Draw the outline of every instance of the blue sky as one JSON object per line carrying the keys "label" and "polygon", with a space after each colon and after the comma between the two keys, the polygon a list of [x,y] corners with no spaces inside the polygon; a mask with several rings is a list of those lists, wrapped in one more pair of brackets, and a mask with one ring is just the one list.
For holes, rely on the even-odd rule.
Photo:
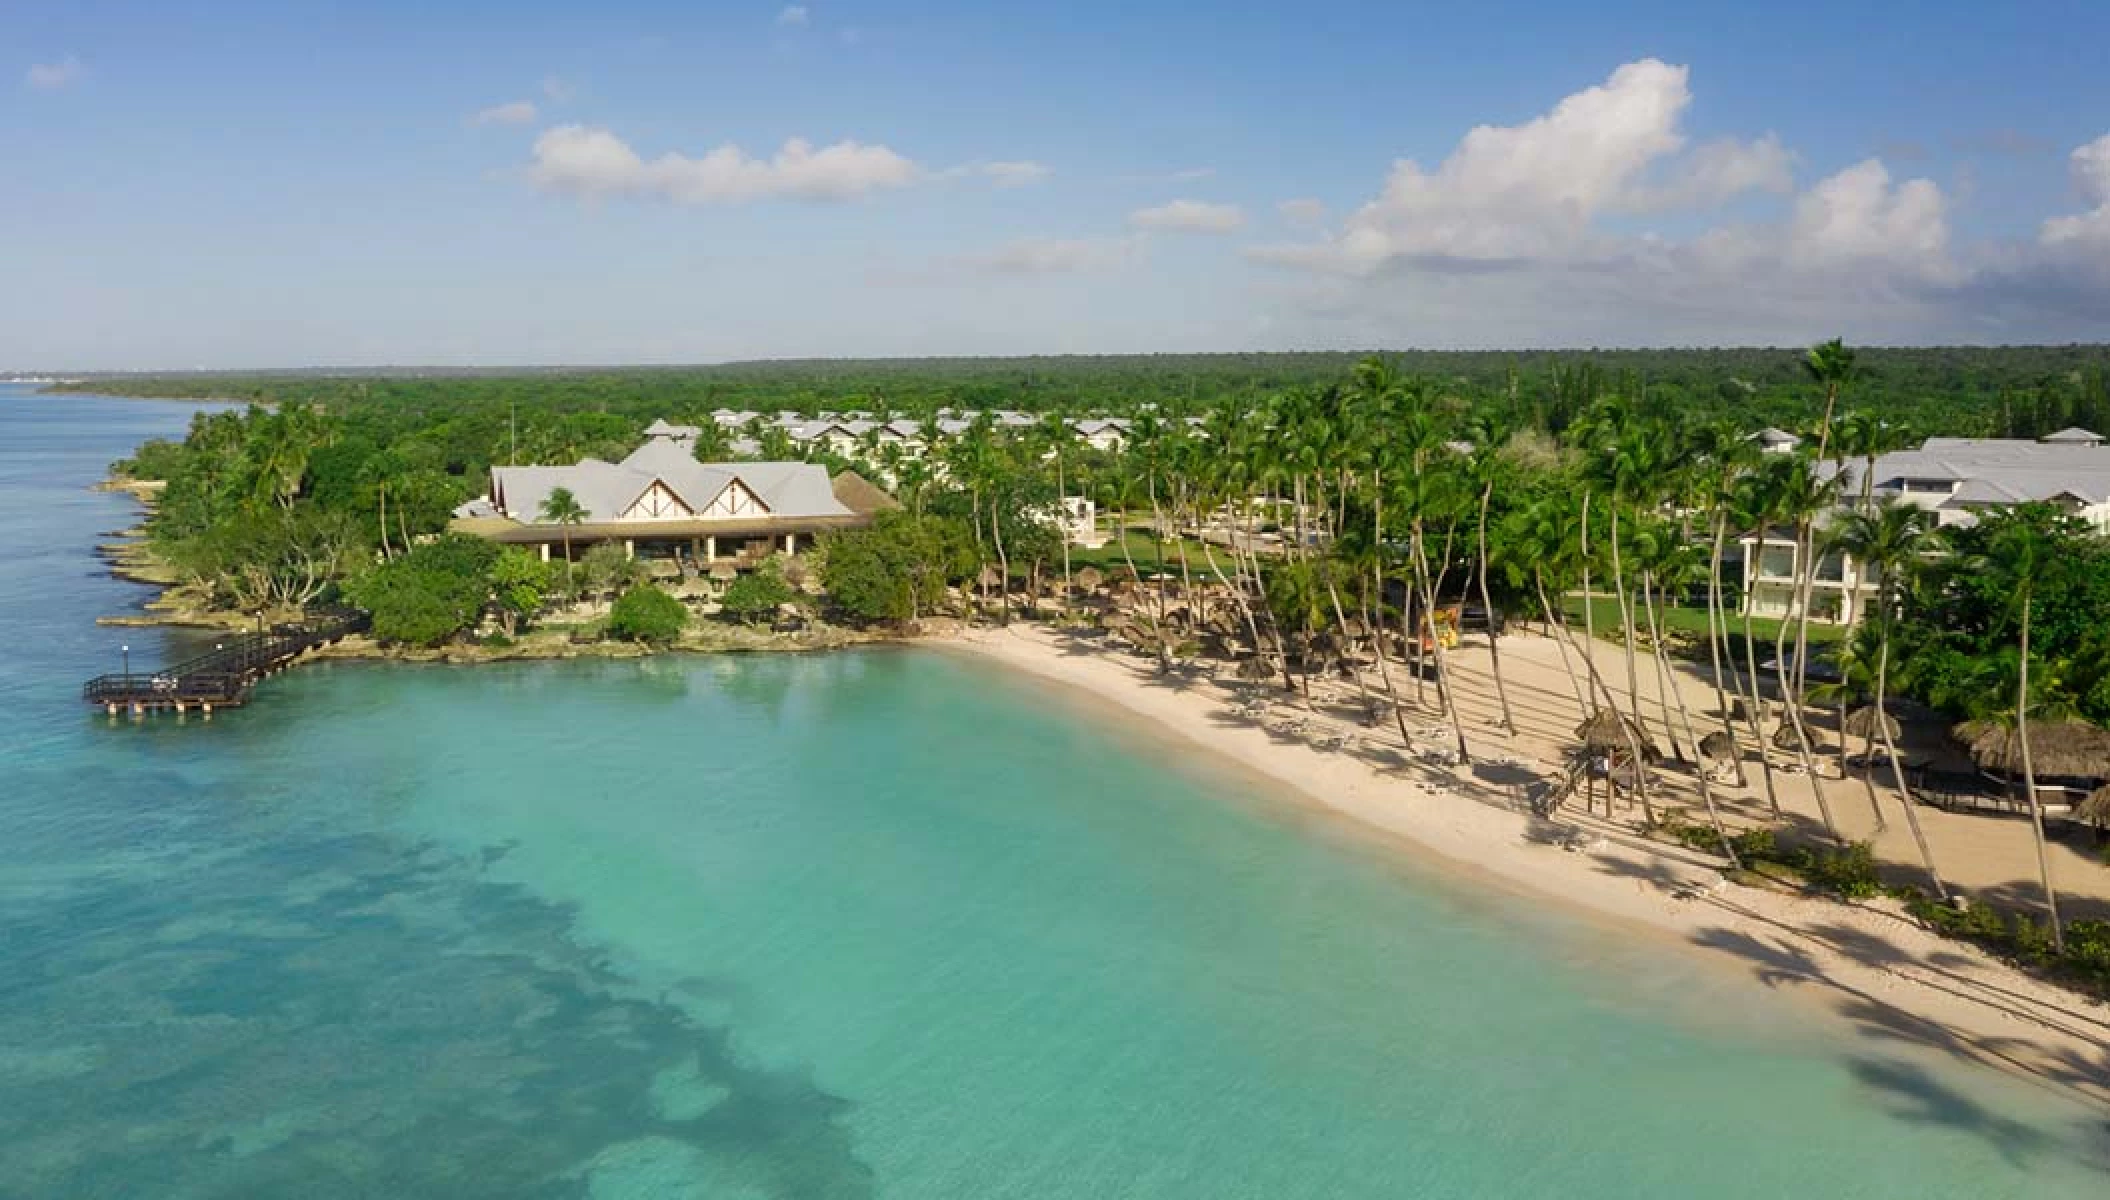
{"label": "blue sky", "polygon": [[735,3],[17,3],[0,8],[0,369],[675,361],[781,356],[1807,342],[2110,340],[2110,5],[2072,3],[1871,5],[1513,4],[1163,4]]}

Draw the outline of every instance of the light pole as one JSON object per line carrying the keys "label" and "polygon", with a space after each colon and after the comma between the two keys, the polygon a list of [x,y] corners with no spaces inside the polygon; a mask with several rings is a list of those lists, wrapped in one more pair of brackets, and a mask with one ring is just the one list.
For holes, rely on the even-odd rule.
{"label": "light pole", "polygon": [[123,664],[123,672],[126,690],[129,691],[131,684],[129,668],[129,645],[121,645],[121,660]]}

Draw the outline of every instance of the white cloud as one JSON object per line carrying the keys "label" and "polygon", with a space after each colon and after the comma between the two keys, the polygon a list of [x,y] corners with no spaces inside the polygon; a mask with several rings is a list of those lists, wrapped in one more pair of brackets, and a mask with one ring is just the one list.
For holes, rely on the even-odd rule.
{"label": "white cloud", "polygon": [[2074,150],[2069,159],[2069,170],[2083,201],[2094,206],[2083,213],[2055,217],[2043,222],[2039,239],[2045,246],[2072,249],[2092,246],[2110,253],[2110,133]]}
{"label": "white cloud", "polygon": [[538,112],[536,105],[529,101],[522,100],[505,103],[485,108],[471,115],[467,122],[472,126],[499,125],[518,125],[531,123],[537,118]]}
{"label": "white cloud", "polygon": [[1028,160],[1002,161],[979,164],[972,169],[994,181],[997,186],[1007,188],[1024,186],[1039,182],[1052,175],[1052,169],[1044,164]]}
{"label": "white cloud", "polygon": [[1634,213],[1711,208],[1750,192],[1785,194],[1793,191],[1793,157],[1774,134],[1767,134],[1752,142],[1721,139],[1702,144],[1688,154],[1666,183],[1641,185],[1623,199],[1621,207]]}
{"label": "white cloud", "polygon": [[591,198],[625,196],[662,199],[683,204],[725,203],[783,197],[817,200],[849,200],[877,190],[908,185],[921,174],[915,163],[886,147],[847,140],[816,148],[803,139],[790,139],[769,159],[754,158],[734,144],[722,145],[697,158],[671,152],[646,161],[624,141],[606,129],[568,123],[546,131],[535,141],[530,176],[542,188]]}
{"label": "white cloud", "polygon": [[24,82],[30,88],[49,91],[63,89],[78,81],[85,69],[77,57],[68,56],[58,62],[32,64],[25,73]]}
{"label": "white cloud", "polygon": [[539,86],[545,98],[552,102],[562,104],[576,97],[577,89],[573,84],[559,77],[553,75],[544,77]]}
{"label": "white cloud", "polygon": [[783,7],[777,15],[775,23],[780,26],[792,26],[803,27],[810,24],[810,14],[808,6],[794,4]]}
{"label": "white cloud", "polygon": [[1285,220],[1297,225],[1316,225],[1324,220],[1328,210],[1324,202],[1314,198],[1292,198],[1278,203],[1276,207]]}
{"label": "white cloud", "polygon": [[1154,207],[1137,210],[1129,215],[1128,222],[1132,228],[1156,231],[1210,233],[1220,234],[1234,232],[1245,225],[1245,216],[1237,206],[1182,199]]}
{"label": "white cloud", "polygon": [[[1291,269],[1262,287],[1282,307],[1275,324],[1320,343],[1361,345],[1396,340],[1403,328],[1428,345],[1796,343],[1839,332],[1863,341],[2029,341],[2101,337],[2110,303],[2110,134],[2073,151],[2069,165],[2085,210],[2044,220],[2034,241],[1969,241],[1951,227],[1952,197],[1930,179],[1902,177],[1877,158],[1854,163],[1796,189],[1793,153],[1776,136],[1691,142],[1682,119],[1692,102],[1685,69],[1645,60],[1625,66],[1524,124],[1475,128],[1435,169],[1398,161],[1377,197],[1314,235],[1246,248],[1249,260]],[[1285,218],[1319,217],[1320,208],[1280,205]]]}
{"label": "white cloud", "polygon": [[1933,279],[1951,276],[1944,198],[1936,184],[1921,178],[1894,184],[1882,162],[1870,158],[1822,180],[1796,201],[1788,235],[1788,249],[1795,262],[1806,268],[1824,270],[1861,270],[1886,265]]}
{"label": "white cloud", "polygon": [[1619,67],[1605,82],[1568,96],[1547,113],[1517,126],[1477,126],[1433,172],[1408,158],[1395,162],[1380,196],[1352,214],[1339,232],[1321,243],[1263,248],[1259,255],[1269,261],[1351,272],[1370,272],[1397,262],[1436,260],[1490,265],[1587,253],[1598,234],[1594,223],[1602,217],[1714,204],[1754,188],[1783,190],[1790,185],[1787,154],[1770,136],[1753,143],[1715,142],[1689,154],[1679,125],[1691,99],[1686,68],[1648,59]]}
{"label": "white cloud", "polygon": [[1072,273],[1114,269],[1127,264],[1134,258],[1137,248],[1132,239],[1027,237],[1014,240],[988,252],[969,256],[959,261],[972,269],[986,273],[1016,275]]}

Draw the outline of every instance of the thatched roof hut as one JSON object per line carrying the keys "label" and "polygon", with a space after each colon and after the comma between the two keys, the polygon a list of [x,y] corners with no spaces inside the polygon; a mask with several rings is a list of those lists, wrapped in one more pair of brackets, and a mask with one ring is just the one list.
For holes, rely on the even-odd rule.
{"label": "thatched roof hut", "polygon": [[[2080,720],[2046,720],[2029,722],[2029,749],[2033,773],[2040,778],[2110,780],[2110,730]],[[1957,725],[1951,735],[1967,746],[1971,759],[1980,768],[2011,776],[2022,774],[2021,740],[2011,726],[1994,721],[1970,721]]]}
{"label": "thatched roof hut", "polygon": [[831,482],[832,491],[838,502],[859,515],[870,516],[882,511],[900,509],[901,505],[896,499],[855,472],[846,470],[834,476]]}
{"label": "thatched roof hut", "polygon": [[1238,679],[1255,682],[1269,680],[1274,677],[1274,667],[1262,656],[1251,656],[1241,659],[1237,664],[1235,674]]}
{"label": "thatched roof hut", "polygon": [[1576,728],[1575,735],[1587,749],[1595,751],[1628,751],[1638,743],[1644,757],[1652,761],[1659,757],[1659,753],[1649,736],[1628,717],[1611,709],[1599,708]]}
{"label": "thatched roof hut", "polygon": [[[1880,712],[1871,704],[1852,710],[1845,718],[1842,724],[1842,731],[1846,736],[1867,739],[1886,738],[1894,740],[1901,735],[1901,726],[1896,717],[1888,712]],[[1877,717],[1881,718],[1881,725],[1877,724]]]}

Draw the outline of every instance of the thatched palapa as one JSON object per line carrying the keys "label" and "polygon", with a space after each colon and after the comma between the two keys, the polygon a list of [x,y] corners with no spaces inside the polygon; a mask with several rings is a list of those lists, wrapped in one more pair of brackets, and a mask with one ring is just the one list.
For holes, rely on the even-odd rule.
{"label": "thatched palapa", "polygon": [[2076,806],[2073,811],[2074,819],[2101,829],[2110,828],[2110,783],[2098,788]]}
{"label": "thatched palapa", "polygon": [[[2028,743],[2033,773],[2040,778],[2110,780],[2110,730],[2079,720],[2030,721]],[[1951,735],[1967,746],[1972,761],[1982,769],[2017,777],[2023,773],[2022,744],[2013,727],[1995,721],[1970,721],[1955,726]]]}
{"label": "thatched palapa", "polygon": [[[1798,737],[1794,723],[1789,720],[1783,720],[1776,728],[1771,738],[1772,744],[1775,748],[1785,752],[1799,752],[1803,744],[1802,739]],[[1804,726],[1804,735],[1807,739],[1809,749],[1814,753],[1822,749],[1822,743],[1816,730]]]}
{"label": "thatched palapa", "polygon": [[[1894,740],[1901,735],[1901,725],[1895,716],[1887,712],[1880,712],[1872,705],[1866,705],[1849,712],[1842,724],[1842,731],[1847,736],[1866,739],[1888,738]],[[1880,715],[1883,724],[1878,725],[1876,719]]]}
{"label": "thatched palapa", "polygon": [[1724,732],[1718,730],[1705,736],[1699,743],[1698,749],[1703,758],[1723,762],[1733,762],[1740,756],[1735,738]]}
{"label": "thatched palapa", "polygon": [[1651,761],[1660,757],[1659,752],[1645,731],[1637,726],[1631,719],[1613,710],[1600,708],[1576,728],[1575,735],[1587,749],[1598,751],[1631,751],[1635,744],[1639,746],[1644,757]]}

